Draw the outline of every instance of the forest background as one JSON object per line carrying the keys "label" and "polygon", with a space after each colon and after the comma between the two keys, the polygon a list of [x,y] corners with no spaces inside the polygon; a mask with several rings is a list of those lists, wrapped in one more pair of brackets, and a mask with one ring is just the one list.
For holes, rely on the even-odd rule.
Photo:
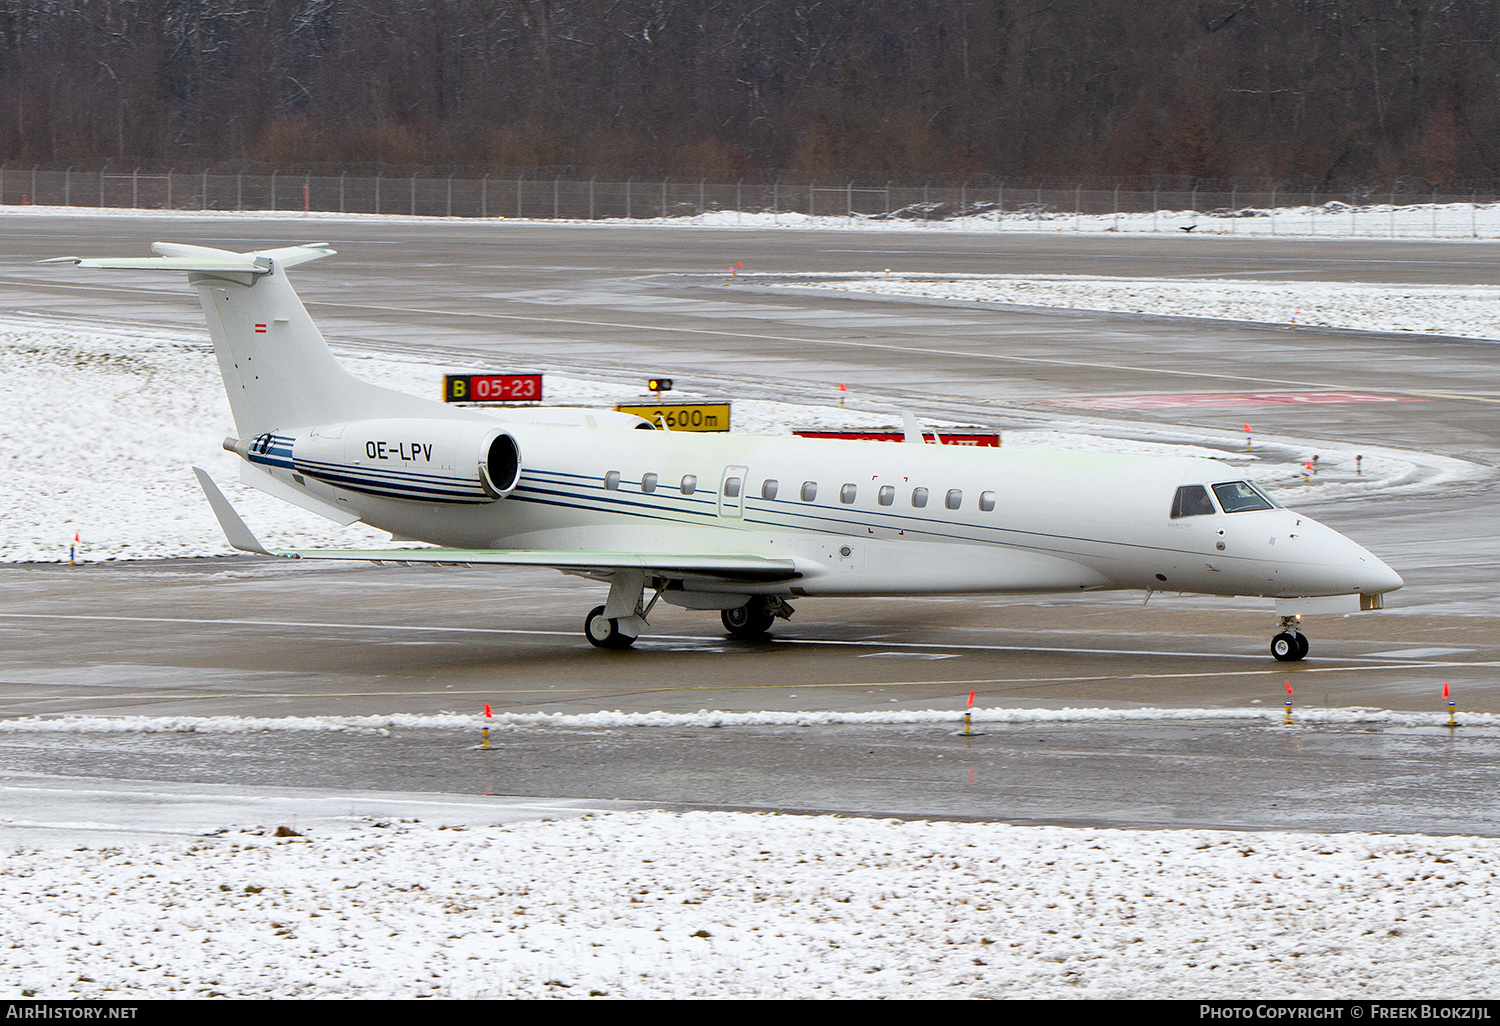
{"label": "forest background", "polygon": [[440,172],[528,168],[580,176],[674,174],[719,181],[789,175],[872,181],[1145,183],[1339,186],[1367,181],[1412,192],[1500,181],[1500,3],[1458,0],[744,0],[0,0],[0,159],[14,167],[258,169]]}

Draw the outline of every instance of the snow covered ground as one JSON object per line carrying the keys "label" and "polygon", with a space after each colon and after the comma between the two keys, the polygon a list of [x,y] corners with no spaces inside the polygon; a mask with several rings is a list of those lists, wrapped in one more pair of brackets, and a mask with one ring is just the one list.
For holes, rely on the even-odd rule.
{"label": "snow covered ground", "polygon": [[[164,558],[231,553],[188,468],[204,465],[267,544],[283,547],[390,545],[388,535],[356,524],[346,529],[238,483],[239,458],[221,449],[221,440],[235,430],[207,333],[136,326],[111,326],[22,315],[0,316],[0,525],[0,562],[66,560],[75,532],[79,534],[81,560]],[[886,426],[893,414],[740,399],[733,407],[736,431],[786,434],[790,426]],[[357,377],[414,394],[438,398],[447,364],[336,347],[340,360]],[[631,388],[609,381],[546,373],[546,400],[560,404],[607,406],[635,396]]]}
{"label": "snow covered ground", "polygon": [[[267,545],[289,548],[389,546],[388,535],[356,524],[346,529],[238,483],[239,459],[220,447],[234,428],[207,333],[150,327],[101,324],[14,314],[0,319],[0,562],[66,560],[75,534],[81,539],[76,556],[85,561],[213,555],[231,552],[188,468],[195,464],[206,467]],[[1345,447],[1260,437],[1253,455],[1233,432],[1189,434],[1177,428],[1132,427],[1133,438],[1112,437],[1104,425],[1070,417],[1051,428],[1008,431],[1003,442],[1008,447],[1206,456],[1234,461],[1289,502],[1328,501],[1377,490],[1424,488],[1481,474],[1474,465],[1433,455],[1370,447],[1357,453]],[[785,433],[792,427],[876,427],[900,422],[896,409],[850,409],[737,399],[732,416],[736,432]],[[338,356],[357,377],[419,395],[438,397],[447,366],[408,356],[339,347]],[[548,372],[544,383],[550,403],[604,405],[632,397],[631,389],[617,382]],[[1317,450],[1321,469],[1313,488],[1304,487],[1300,465]],[[1357,475],[1355,455],[1364,456]]]}
{"label": "snow covered ground", "polygon": [[[660,224],[686,220],[712,227],[732,228],[983,233],[1010,232],[1156,234],[1177,237],[1201,236],[1332,238],[1379,238],[1391,240],[1493,240],[1500,236],[1500,203],[1437,203],[1352,205],[1334,200],[1320,205],[1209,211],[1175,210],[1113,214],[1075,214],[1064,206],[1038,208],[1033,204],[999,213],[988,209],[962,216],[924,216],[920,205],[890,216],[810,216],[798,213],[737,213],[733,211],[713,211],[700,216],[642,222]],[[974,194],[974,204],[986,202]]]}
{"label": "snow covered ground", "polygon": [[[600,711],[591,713],[499,712],[490,717],[460,713],[295,717],[191,716],[95,716],[73,715],[0,719],[0,734],[118,734],[141,733],[252,734],[275,732],[356,732],[387,734],[399,730],[468,730],[477,737],[482,726],[498,731],[523,729],[730,728],[739,726],[934,725],[961,726],[965,710],[956,705],[949,708],[860,711],[819,711],[815,710],[734,712],[702,710],[692,713]],[[1280,703],[1264,708],[1226,707],[1199,708],[1187,707],[973,707],[973,724],[998,724],[1208,721],[1244,724],[1281,723],[1286,711]],[[1447,712],[1426,713],[1361,707],[1307,707],[1294,707],[1295,723],[1331,726],[1440,727],[1447,723]],[[1500,714],[1464,712],[1454,714],[1465,727],[1500,727]],[[1400,669],[1406,652],[1387,655],[1392,669]],[[1421,668],[1445,666],[1422,651]],[[1489,665],[1468,661],[1454,664],[1466,667]]]}
{"label": "snow covered ground", "polygon": [[[170,842],[11,849],[0,863],[0,936],[8,941],[0,993],[10,997],[321,996],[1367,997],[1488,996],[1500,961],[1500,840],[1479,838],[1081,829],[714,813],[633,812],[554,821],[448,829],[441,823],[355,820],[289,837],[267,829]],[[63,559],[76,530],[89,560],[229,552],[186,467],[205,464],[268,543],[283,546],[386,544],[384,533],[335,526],[237,484],[237,458],[218,448],[232,423],[205,334],[12,316],[0,319],[0,560]],[[1236,459],[1272,485],[1295,488],[1302,441],[1269,440],[1248,459],[1234,452],[1236,438],[1137,429],[1126,439],[1073,419],[1049,429],[1007,432],[1005,445],[1205,454]],[[478,727],[475,716],[260,719],[230,717],[0,720],[0,732],[367,730]],[[956,722],[955,709],[898,712],[501,715],[497,730],[557,726],[733,726],[739,723]],[[1478,472],[1459,460],[1366,448],[1363,479],[1349,473],[1350,452],[1325,447],[1320,495],[1423,486]],[[1278,720],[1281,707],[1230,710],[976,709],[976,722],[1174,718]],[[891,412],[737,402],[737,430],[776,432],[790,425],[886,425]],[[346,348],[338,354],[358,377],[434,397],[445,366]],[[910,230],[1110,230],[1109,218],[1038,217],[903,223]],[[1309,708],[1294,715],[1305,722],[1435,726],[1445,715]],[[547,390],[555,401],[605,404],[624,397],[618,383],[548,373]],[[1405,331],[1392,311],[1354,303],[1354,327]],[[1450,235],[1466,216],[1500,236],[1500,211],[1438,210]],[[1198,232],[1267,229],[1269,218],[1199,218]],[[847,228],[847,220],[780,217],[779,227]],[[1087,304],[1108,287],[1063,283]],[[1305,212],[1319,235],[1345,218]],[[1493,728],[1492,718],[1459,715],[1466,724]],[[855,221],[853,227],[890,230],[892,223]],[[1291,234],[1296,218],[1281,213],[1280,233]]]}
{"label": "snow covered ground", "polygon": [[951,204],[912,205],[890,215],[810,215],[794,212],[740,212],[718,209],[691,216],[621,219],[476,218],[290,211],[216,211],[30,206],[0,206],[0,217],[20,218],[70,216],[202,220],[221,222],[279,220],[313,223],[350,222],[491,225],[533,224],[655,228],[669,227],[759,230],[976,233],[1014,232],[1155,234],[1188,239],[1206,236],[1317,238],[1378,238],[1392,240],[1493,240],[1500,237],[1500,203],[1457,202],[1353,205],[1335,199],[1321,204],[1194,211],[1190,209],[1114,214],[1074,214],[1070,203],[1036,205],[1009,193],[1004,213],[988,208],[989,197],[975,192],[968,197],[975,212],[951,217]]}
{"label": "snow covered ground", "polygon": [[1486,285],[1458,286],[1369,284],[1341,282],[1134,278],[1051,275],[941,275],[877,272],[798,276],[742,275],[745,284],[767,277],[773,286],[862,294],[1038,306],[1392,332],[1414,332],[1500,341],[1500,287]]}
{"label": "snow covered ground", "polygon": [[370,820],[279,838],[271,828],[177,842],[9,852],[0,866],[0,937],[8,942],[0,994],[48,999],[188,996],[391,997],[650,997],[1345,998],[1488,997],[1500,964],[1500,840],[1481,838],[1183,830],[1137,831],[721,813],[646,811],[476,828]]}

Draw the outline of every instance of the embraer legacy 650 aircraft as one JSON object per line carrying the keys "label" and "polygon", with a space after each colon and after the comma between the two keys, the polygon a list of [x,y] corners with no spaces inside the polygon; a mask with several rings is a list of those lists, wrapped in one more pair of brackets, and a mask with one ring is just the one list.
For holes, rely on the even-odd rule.
{"label": "embraer legacy 650 aircraft", "polygon": [[[1276,660],[1300,660],[1309,646],[1299,627],[1302,614],[1380,608],[1382,595],[1404,583],[1383,561],[1339,533],[1280,505],[1228,465],[1206,459],[1005,450],[923,444],[921,429],[907,416],[907,444],[670,432],[616,411],[564,408],[460,409],[360,382],[341,369],[286,277],[287,268],[334,254],[325,243],[242,253],[157,242],[155,258],[61,259],[87,268],[184,271],[199,294],[239,434],[223,445],[240,456],[242,482],[343,524],[359,521],[434,549],[288,551],[274,555],[409,563],[534,565],[609,582],[607,601],[587,614],[584,635],[600,648],[626,648],[649,627],[648,616],[659,599],[688,609],[719,610],[726,630],[739,637],[762,637],[795,597],[969,593],[1034,593],[1129,589],[1275,598],[1280,625],[1270,645]],[[194,469],[232,545],[269,555],[204,472]]]}

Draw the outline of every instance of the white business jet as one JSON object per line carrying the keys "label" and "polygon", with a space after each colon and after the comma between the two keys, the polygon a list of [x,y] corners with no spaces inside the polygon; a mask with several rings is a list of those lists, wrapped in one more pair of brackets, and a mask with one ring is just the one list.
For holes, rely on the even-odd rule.
{"label": "white business jet", "polygon": [[239,434],[223,444],[242,458],[242,482],[345,525],[360,521],[431,549],[271,551],[262,546],[202,469],[195,472],[232,545],[267,555],[380,562],[543,566],[609,583],[607,601],[587,614],[584,635],[600,648],[626,648],[645,632],[656,602],[720,612],[725,629],[737,637],[762,637],[795,597],[969,593],[1049,593],[1125,589],[1275,598],[1280,625],[1270,645],[1276,660],[1299,661],[1308,651],[1301,615],[1373,609],[1404,582],[1385,563],[1347,537],[1279,504],[1228,465],[1206,459],[1006,450],[923,444],[921,428],[907,417],[906,444],[670,432],[615,410],[458,408],[363,383],[340,368],[285,275],[288,268],[334,254],[325,243],[241,253],[157,242],[154,258],[60,259],[88,268],[184,271],[199,294]]}

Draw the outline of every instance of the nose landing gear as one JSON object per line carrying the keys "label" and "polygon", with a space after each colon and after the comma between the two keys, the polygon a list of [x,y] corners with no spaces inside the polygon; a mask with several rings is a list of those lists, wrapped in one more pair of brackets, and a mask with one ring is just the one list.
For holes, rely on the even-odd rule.
{"label": "nose landing gear", "polygon": [[1271,642],[1271,652],[1275,660],[1285,662],[1300,661],[1308,654],[1310,646],[1307,637],[1297,629],[1300,624],[1300,615],[1280,617],[1280,632],[1275,635]]}

